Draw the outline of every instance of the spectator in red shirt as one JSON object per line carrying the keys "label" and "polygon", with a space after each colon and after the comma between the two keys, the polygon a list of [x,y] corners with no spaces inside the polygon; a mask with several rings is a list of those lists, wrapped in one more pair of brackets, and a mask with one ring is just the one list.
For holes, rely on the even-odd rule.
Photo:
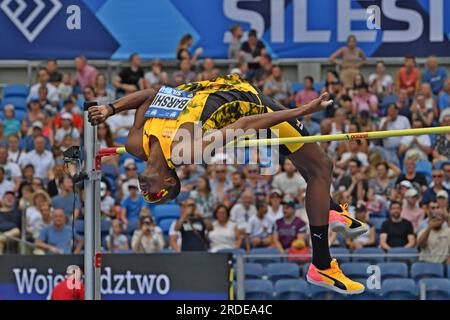
{"label": "spectator in red shirt", "polygon": [[412,98],[416,92],[418,92],[420,88],[421,74],[419,70],[415,66],[415,58],[412,56],[405,56],[404,66],[400,68],[396,76],[395,87],[397,94],[400,89],[406,89],[408,93],[409,98]]}
{"label": "spectator in red shirt", "polygon": [[87,86],[93,86],[95,82],[95,79],[98,73],[97,69],[93,66],[89,65],[85,56],[79,56],[75,57],[75,66],[77,71],[76,76],[74,80],[75,81],[74,85],[78,84],[79,85],[81,89],[83,89]]}
{"label": "spectator in red shirt", "polygon": [[67,269],[67,274],[66,279],[58,283],[53,289],[51,297],[51,300],[84,300],[84,286],[81,280],[81,272],[77,266],[71,265]]}
{"label": "spectator in red shirt", "polygon": [[56,128],[61,128],[62,126],[61,119],[61,115],[64,113],[68,113],[72,115],[72,123],[73,127],[82,130],[83,126],[83,119],[80,114],[75,113],[74,110],[75,105],[72,99],[68,98],[70,99],[65,100],[63,109],[58,113],[56,115],[54,119],[54,123]]}
{"label": "spectator in red shirt", "polygon": [[314,80],[311,76],[307,76],[305,77],[304,78],[304,89],[298,92],[295,96],[295,101],[297,106],[300,106],[306,104],[315,99],[319,96],[317,92],[313,89]]}

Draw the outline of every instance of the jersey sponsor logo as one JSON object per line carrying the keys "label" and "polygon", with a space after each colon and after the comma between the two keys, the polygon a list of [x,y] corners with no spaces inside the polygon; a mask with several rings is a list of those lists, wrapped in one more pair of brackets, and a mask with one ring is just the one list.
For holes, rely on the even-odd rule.
{"label": "jersey sponsor logo", "polygon": [[165,118],[172,119],[176,119],[179,115],[186,107],[192,99],[194,97],[194,93],[190,93],[185,91],[179,90],[172,88],[163,86],[156,95],[148,109],[146,113],[146,117]]}

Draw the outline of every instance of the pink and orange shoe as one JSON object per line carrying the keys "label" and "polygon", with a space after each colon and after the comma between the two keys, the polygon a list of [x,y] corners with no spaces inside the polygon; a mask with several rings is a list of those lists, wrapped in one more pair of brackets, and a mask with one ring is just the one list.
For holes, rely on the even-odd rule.
{"label": "pink and orange shoe", "polygon": [[308,282],[315,285],[327,288],[336,292],[349,295],[363,293],[365,288],[363,284],[353,281],[344,275],[339,266],[336,259],[332,259],[330,268],[325,270],[319,270],[311,263],[308,270],[306,277]]}
{"label": "pink and orange shoe", "polygon": [[332,231],[336,232],[341,233],[346,237],[355,238],[369,231],[369,228],[367,224],[355,219],[351,217],[347,209],[349,205],[345,204],[340,206],[343,211],[339,212],[334,210],[330,210],[329,215],[329,224]]}

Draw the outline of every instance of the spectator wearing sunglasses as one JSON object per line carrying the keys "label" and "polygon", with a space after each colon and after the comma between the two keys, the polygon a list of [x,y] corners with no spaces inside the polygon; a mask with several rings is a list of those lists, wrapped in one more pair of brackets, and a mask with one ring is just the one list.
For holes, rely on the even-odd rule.
{"label": "spectator wearing sunglasses", "polygon": [[423,196],[423,202],[424,204],[428,204],[431,200],[436,200],[437,198],[437,193],[442,190],[446,191],[448,195],[449,193],[450,195],[450,190],[446,189],[443,185],[443,181],[444,175],[443,170],[439,169],[436,168],[432,170],[432,186],[429,187],[426,191]]}

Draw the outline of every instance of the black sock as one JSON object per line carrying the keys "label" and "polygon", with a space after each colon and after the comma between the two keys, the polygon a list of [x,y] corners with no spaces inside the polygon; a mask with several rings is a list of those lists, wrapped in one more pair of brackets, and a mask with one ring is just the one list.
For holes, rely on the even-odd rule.
{"label": "black sock", "polygon": [[312,243],[313,255],[312,262],[316,268],[322,270],[330,268],[331,258],[329,250],[328,235],[328,224],[323,226],[314,226],[310,225],[311,239]]}
{"label": "black sock", "polygon": [[336,203],[330,196],[330,210],[333,210],[338,212],[342,212],[342,209],[338,203]]}

